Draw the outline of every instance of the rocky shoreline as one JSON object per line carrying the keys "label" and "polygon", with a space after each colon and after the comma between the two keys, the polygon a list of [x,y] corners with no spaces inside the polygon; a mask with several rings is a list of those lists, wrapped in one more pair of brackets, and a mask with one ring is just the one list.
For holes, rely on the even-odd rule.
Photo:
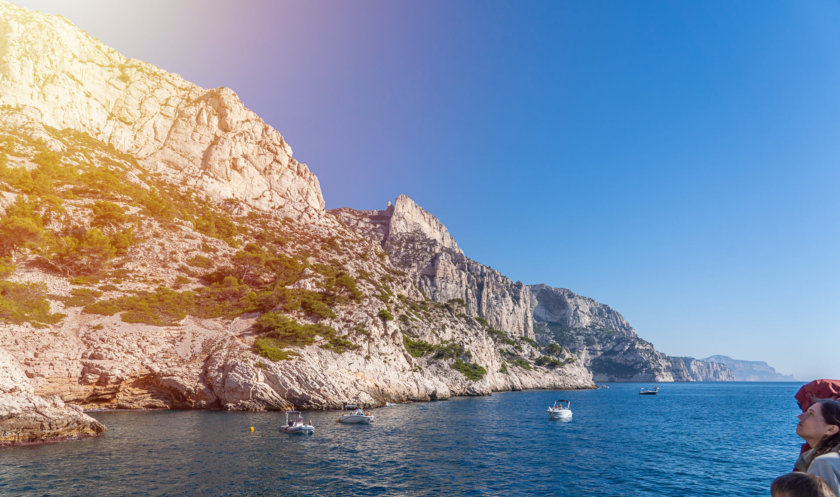
{"label": "rocky shoreline", "polygon": [[106,430],[105,426],[83,412],[80,407],[67,404],[57,395],[42,397],[34,394],[32,386],[21,367],[11,355],[0,349],[0,446],[23,445],[64,441],[101,435]]}

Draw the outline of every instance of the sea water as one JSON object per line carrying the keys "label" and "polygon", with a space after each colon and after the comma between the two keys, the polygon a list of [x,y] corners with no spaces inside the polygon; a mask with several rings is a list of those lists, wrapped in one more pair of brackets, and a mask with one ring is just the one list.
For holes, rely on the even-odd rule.
{"label": "sea water", "polygon": [[[801,441],[795,434],[798,410],[793,396],[800,383],[695,383],[661,384],[658,396],[638,396],[642,384],[614,384],[608,389],[581,391],[525,391],[425,403],[414,403],[370,410],[377,420],[371,425],[336,424],[339,412],[303,413],[317,428],[313,436],[283,434],[278,429],[284,419],[283,413],[237,413],[214,411],[91,412],[109,428],[103,437],[65,443],[0,449],[0,495],[112,496],[139,495],[367,496],[372,495],[434,496],[555,495],[632,496],[767,496],[772,479],[791,470]],[[572,422],[549,421],[546,408],[558,399],[569,399],[574,413]]]}

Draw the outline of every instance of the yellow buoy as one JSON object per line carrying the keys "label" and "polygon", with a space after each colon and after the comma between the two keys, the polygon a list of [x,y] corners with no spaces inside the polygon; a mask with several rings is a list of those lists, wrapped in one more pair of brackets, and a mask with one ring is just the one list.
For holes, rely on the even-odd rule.
{"label": "yellow buoy", "polygon": [[250,432],[254,432],[254,428],[252,425],[250,428]]}

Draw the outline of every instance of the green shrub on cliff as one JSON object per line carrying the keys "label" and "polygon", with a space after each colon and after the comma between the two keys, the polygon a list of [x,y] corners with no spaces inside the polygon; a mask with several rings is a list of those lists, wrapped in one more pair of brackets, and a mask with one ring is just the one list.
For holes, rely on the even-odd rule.
{"label": "green shrub on cliff", "polygon": [[201,213],[193,222],[194,229],[199,232],[211,237],[220,239],[226,242],[232,247],[237,247],[240,242],[235,238],[241,231],[238,225],[227,216],[211,210],[208,210]]}
{"label": "green shrub on cliff", "polygon": [[380,318],[384,321],[390,321],[394,319],[393,314],[387,309],[383,309],[379,311],[378,316]]}
{"label": "green shrub on cliff", "polygon": [[258,337],[255,341],[255,351],[261,356],[276,362],[282,360],[287,360],[299,355],[293,351],[285,350],[286,344],[274,337]]}
{"label": "green shrub on cliff", "polygon": [[126,213],[124,208],[117,204],[109,201],[97,201],[92,205],[88,206],[93,215],[93,225],[99,227],[114,227],[130,221],[130,219]]}
{"label": "green shrub on cliff", "polygon": [[316,292],[307,291],[301,296],[300,303],[302,309],[312,316],[323,319],[326,318],[333,318],[337,316],[328,305],[324,301],[325,296]]}
{"label": "green shrub on cliff", "polygon": [[469,380],[475,381],[480,379],[486,375],[486,369],[475,363],[469,363],[458,358],[450,365],[451,368],[460,372]]}
{"label": "green shrub on cliff", "polygon": [[515,358],[510,361],[511,364],[519,367],[526,370],[532,370],[533,368],[530,362],[523,358],[519,357]]}
{"label": "green shrub on cliff", "polygon": [[491,336],[494,340],[499,341],[505,344],[514,346],[517,345],[516,341],[509,336],[505,332],[491,327],[487,327],[485,331]]}
{"label": "green shrub on cliff", "polygon": [[33,248],[41,241],[45,234],[43,218],[38,214],[39,206],[36,200],[20,194],[12,204],[7,207],[4,215],[0,220],[0,257],[13,256],[28,248]]}
{"label": "green shrub on cliff", "polygon": [[65,297],[61,299],[64,303],[66,307],[83,307],[94,303],[98,297],[102,295],[101,291],[88,288],[75,288],[71,290],[71,297]]}
{"label": "green shrub on cliff", "polygon": [[98,273],[106,268],[106,263],[117,255],[118,248],[113,246],[109,237],[104,235],[99,229],[95,228],[81,233],[52,239],[50,251],[47,259],[53,268],[63,275],[86,275]]}
{"label": "green shrub on cliff", "polygon": [[455,342],[448,341],[444,341],[436,347],[434,358],[437,359],[448,359],[466,357],[471,357],[471,353],[464,348],[464,346]]}
{"label": "green shrub on cliff", "polygon": [[545,356],[541,356],[535,360],[534,363],[539,366],[544,366],[552,369],[561,366],[565,363],[562,361],[551,357]]}
{"label": "green shrub on cliff", "polygon": [[563,354],[563,347],[555,343],[550,343],[546,348],[547,352],[552,355],[559,356]]}
{"label": "green shrub on cliff", "polygon": [[414,340],[406,335],[403,335],[403,341],[405,348],[411,356],[418,358],[423,356],[436,350],[436,346],[420,339]]}
{"label": "green shrub on cliff", "polygon": [[321,324],[302,324],[284,315],[273,312],[269,312],[258,318],[255,327],[257,332],[263,334],[255,343],[255,350],[261,355],[274,361],[289,359],[294,353],[283,349],[294,346],[300,347],[313,344],[319,335],[327,341],[322,347],[334,350],[339,353],[358,348],[355,344],[339,336],[334,328]]}
{"label": "green shrub on cliff", "polygon": [[7,258],[0,257],[0,280],[4,279],[15,271],[16,267],[11,261],[11,259],[6,257]]}
{"label": "green shrub on cliff", "polygon": [[46,285],[42,283],[15,283],[7,281],[0,281],[0,321],[7,323],[19,324],[27,322],[37,327],[45,327],[60,322],[66,315],[50,313],[50,305],[46,298]]}
{"label": "green shrub on cliff", "polygon": [[185,262],[191,266],[205,269],[212,268],[214,264],[213,260],[207,257],[197,254]]}

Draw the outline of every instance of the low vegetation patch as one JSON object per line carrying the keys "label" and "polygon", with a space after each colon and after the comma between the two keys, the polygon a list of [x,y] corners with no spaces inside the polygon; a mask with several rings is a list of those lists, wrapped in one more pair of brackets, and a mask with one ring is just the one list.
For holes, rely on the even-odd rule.
{"label": "low vegetation patch", "polygon": [[547,346],[546,347],[546,352],[551,355],[558,356],[563,355],[564,351],[563,347],[559,345],[556,343],[552,343]]}
{"label": "low vegetation patch", "polygon": [[260,317],[255,324],[255,330],[264,335],[257,339],[255,346],[258,354],[274,361],[290,359],[295,353],[284,349],[294,346],[299,347],[313,344],[319,335],[327,341],[322,347],[341,353],[347,350],[354,350],[359,346],[339,336],[336,330],[329,326],[321,324],[302,324],[286,316],[272,312],[269,312]]}
{"label": "low vegetation patch", "polygon": [[383,309],[379,311],[378,316],[380,318],[384,321],[390,321],[394,319],[393,314],[387,309]]}
{"label": "low vegetation patch", "polygon": [[485,368],[475,363],[469,363],[458,358],[450,365],[451,368],[460,372],[469,380],[475,381],[480,379],[485,376],[486,372]]}
{"label": "low vegetation patch", "polygon": [[404,346],[412,357],[419,358],[429,353],[434,352],[437,348],[437,346],[419,339],[415,341],[406,335],[403,335]]}
{"label": "low vegetation patch", "polygon": [[541,356],[535,360],[534,364],[552,369],[559,367],[564,365],[564,362],[555,358],[550,357],[546,356]]}
{"label": "low vegetation patch", "polygon": [[61,299],[67,307],[82,307],[94,303],[98,297],[102,295],[101,291],[88,288],[75,288],[71,290],[71,297],[65,297]]}
{"label": "low vegetation patch", "polygon": [[50,305],[46,297],[47,287],[42,283],[15,283],[7,281],[0,281],[0,321],[15,324],[29,323],[36,327],[46,327],[61,321],[66,315],[50,312]]}
{"label": "low vegetation patch", "polygon": [[207,269],[214,267],[214,263],[213,260],[207,257],[197,254],[185,262],[189,265],[195,267]]}
{"label": "low vegetation patch", "polygon": [[371,332],[365,328],[359,325],[355,325],[357,326],[354,326],[354,331],[364,336],[370,337],[371,336]]}
{"label": "low vegetation patch", "polygon": [[531,363],[525,359],[520,357],[519,357],[512,359],[510,362],[512,365],[517,366],[523,369],[527,370],[531,370],[533,369]]}
{"label": "low vegetation patch", "polygon": [[498,341],[508,345],[516,346],[517,342],[513,339],[505,332],[491,327],[487,327],[485,331],[496,341]]}

